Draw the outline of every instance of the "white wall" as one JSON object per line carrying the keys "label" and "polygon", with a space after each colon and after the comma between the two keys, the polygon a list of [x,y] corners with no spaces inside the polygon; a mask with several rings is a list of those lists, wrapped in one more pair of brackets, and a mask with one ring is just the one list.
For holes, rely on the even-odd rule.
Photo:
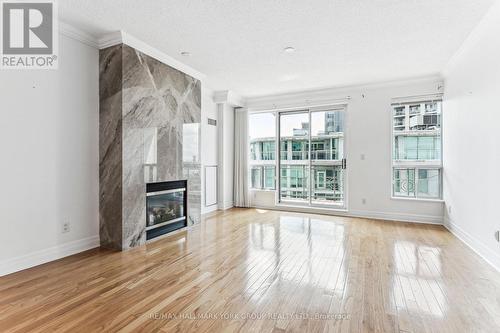
{"label": "white wall", "polygon": [[500,167],[500,114],[499,107],[500,85],[500,5],[498,1],[452,60],[445,72],[444,135],[445,171],[444,175],[446,210],[446,222],[451,231],[461,238],[475,250],[500,270],[500,243],[495,240],[495,232],[500,229],[499,191],[500,183],[499,173]]}
{"label": "white wall", "polygon": [[[443,202],[437,202],[395,199],[391,199],[391,98],[438,93],[438,87],[442,86],[440,78],[429,78],[402,82],[394,82],[386,84],[345,88],[270,97],[251,99],[247,100],[247,106],[250,110],[255,109],[261,109],[274,104],[277,108],[294,106],[304,106],[305,99],[309,105],[319,102],[331,103],[324,99],[326,95],[332,104],[336,98],[341,100],[350,95],[351,99],[347,101],[347,118],[346,149],[348,164],[348,210],[345,214],[349,215],[419,222],[442,223],[443,211]],[[275,191],[251,191],[252,205],[263,207],[275,207]],[[366,156],[364,160],[360,159],[362,155]]]}
{"label": "white wall", "polygon": [[218,111],[218,144],[219,148],[218,153],[219,175],[218,209],[228,209],[233,207],[233,180],[234,158],[234,107],[228,103],[217,103]]}
{"label": "white wall", "polygon": [[[0,275],[31,266],[90,248],[98,246],[98,132],[98,50],[77,41],[61,35],[59,45],[59,69],[50,71],[44,70],[19,70],[1,71],[0,78],[1,104],[0,141],[1,158],[0,167]],[[62,233],[63,221],[70,221],[70,232]]]}
{"label": "white wall", "polygon": [[201,203],[202,207],[202,214],[208,213],[217,209],[217,205],[206,207],[205,202],[205,167],[210,166],[217,165],[218,144],[217,139],[218,134],[216,126],[208,125],[208,118],[217,120],[217,104],[214,102],[213,97],[214,92],[210,88],[206,87],[202,84],[202,95],[201,122],[202,120],[201,129],[201,148],[202,170],[202,199]]}

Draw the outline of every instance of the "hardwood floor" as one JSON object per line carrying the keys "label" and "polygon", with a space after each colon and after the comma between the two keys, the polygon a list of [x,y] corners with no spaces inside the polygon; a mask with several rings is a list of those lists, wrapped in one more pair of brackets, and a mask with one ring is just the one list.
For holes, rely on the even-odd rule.
{"label": "hardwood floor", "polygon": [[463,332],[500,332],[500,275],[441,226],[424,225],[249,209],[234,209],[207,217],[201,225],[127,252],[115,252],[97,249],[0,278],[0,332],[44,332],[57,331],[80,332],[156,332],[234,332]]}

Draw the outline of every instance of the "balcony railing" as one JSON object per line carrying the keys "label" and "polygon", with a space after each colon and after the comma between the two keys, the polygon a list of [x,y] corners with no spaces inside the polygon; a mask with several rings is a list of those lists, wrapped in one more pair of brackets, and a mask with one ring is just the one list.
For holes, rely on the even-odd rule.
{"label": "balcony railing", "polygon": [[263,152],[261,153],[260,154],[260,160],[275,160],[275,152]]}
{"label": "balcony railing", "polygon": [[[311,151],[311,159],[316,160],[338,160],[338,149],[328,149],[326,150],[315,150]],[[308,151],[293,151],[290,153],[286,151],[282,151],[280,154],[281,160],[308,160]]]}
{"label": "balcony railing", "polygon": [[404,149],[397,151],[394,158],[397,160],[441,160],[441,151],[438,149],[426,149],[416,148],[414,149]]}
{"label": "balcony railing", "polygon": [[338,156],[338,150],[336,149],[330,149],[326,150],[315,150],[311,151],[311,159],[316,160],[335,160],[339,159]]}
{"label": "balcony railing", "polygon": [[[316,160],[339,160],[339,153],[337,149],[327,149],[325,150],[315,150],[311,151],[311,159]],[[308,151],[294,151],[290,152],[286,151],[281,151],[280,154],[281,160],[308,160]],[[252,160],[257,161],[261,160],[264,161],[271,160],[275,160],[275,152],[261,152],[263,153],[256,154],[252,153],[251,158]]]}

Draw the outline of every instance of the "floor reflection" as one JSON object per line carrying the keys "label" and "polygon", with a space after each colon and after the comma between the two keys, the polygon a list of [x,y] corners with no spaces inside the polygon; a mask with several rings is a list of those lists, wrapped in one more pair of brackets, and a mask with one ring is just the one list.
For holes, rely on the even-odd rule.
{"label": "floor reflection", "polygon": [[395,269],[392,288],[394,300],[394,304],[398,310],[427,314],[438,317],[443,317],[447,309],[447,301],[443,289],[441,277],[441,249],[434,247],[422,245],[418,245],[409,241],[396,241],[394,244],[394,257]]}
{"label": "floor reflection", "polygon": [[[249,236],[250,246],[248,250],[247,263],[250,269],[247,279],[246,291],[249,295],[264,288],[271,289],[258,302],[265,303],[268,297],[279,297],[279,291],[283,290],[283,296],[298,288],[305,288],[311,293],[332,297],[336,294],[339,298],[343,293],[346,279],[344,224],[301,216],[281,215],[275,223],[249,223]],[[259,265],[254,264],[259,261]]]}

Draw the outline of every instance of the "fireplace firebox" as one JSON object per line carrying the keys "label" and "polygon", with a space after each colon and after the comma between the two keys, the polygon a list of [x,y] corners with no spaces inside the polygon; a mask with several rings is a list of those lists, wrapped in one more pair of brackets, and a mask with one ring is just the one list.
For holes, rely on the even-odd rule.
{"label": "fireplace firebox", "polygon": [[187,226],[187,180],[180,180],[176,181],[171,181],[146,184],[146,239],[148,240],[170,232]]}

